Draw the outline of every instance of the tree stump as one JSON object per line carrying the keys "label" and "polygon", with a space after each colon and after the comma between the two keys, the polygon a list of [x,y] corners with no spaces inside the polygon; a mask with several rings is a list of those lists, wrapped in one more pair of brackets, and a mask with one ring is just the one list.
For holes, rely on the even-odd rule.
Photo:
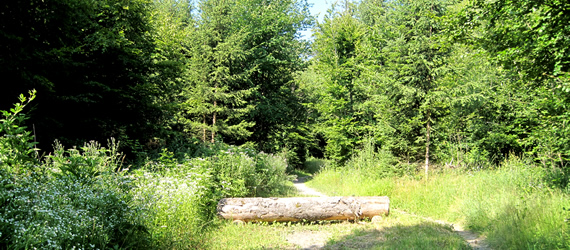
{"label": "tree stump", "polygon": [[340,220],[353,220],[361,218],[371,218],[378,215],[389,215],[389,198],[384,196],[382,197],[304,197],[282,198],[226,198],[219,201],[217,208],[217,215],[223,218],[248,222],[249,221],[264,221],[268,222],[295,221]]}

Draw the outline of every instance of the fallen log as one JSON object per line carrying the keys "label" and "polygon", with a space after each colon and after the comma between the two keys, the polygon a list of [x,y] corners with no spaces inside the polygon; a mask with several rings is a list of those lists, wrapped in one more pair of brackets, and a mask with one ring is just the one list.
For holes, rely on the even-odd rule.
{"label": "fallen log", "polygon": [[249,221],[265,221],[269,222],[294,221],[339,220],[353,220],[361,218],[371,218],[378,215],[389,215],[389,198],[384,196],[382,197],[304,197],[282,198],[226,198],[219,201],[217,208],[217,214],[222,218],[234,220]]}

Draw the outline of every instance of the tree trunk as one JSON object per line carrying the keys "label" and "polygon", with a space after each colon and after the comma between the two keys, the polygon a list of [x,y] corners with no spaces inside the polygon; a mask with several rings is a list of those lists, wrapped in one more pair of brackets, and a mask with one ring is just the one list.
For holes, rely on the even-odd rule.
{"label": "tree trunk", "polygon": [[280,221],[293,221],[340,220],[353,220],[361,218],[371,218],[378,215],[389,215],[389,197],[305,197],[283,198],[229,198],[221,199],[217,207],[217,212],[218,216],[227,219],[246,221],[265,221],[269,222]]}
{"label": "tree trunk", "polygon": [[[212,143],[216,142],[215,141],[215,134],[216,126],[215,128],[216,122],[216,113],[217,101],[218,100],[214,99],[213,108],[214,112],[213,110],[212,125],[211,142]],[[214,91],[214,98],[217,98],[217,89],[218,85],[216,83]]]}
{"label": "tree trunk", "polygon": [[[211,139],[211,143],[214,143],[215,141],[215,131],[216,117],[216,113],[214,110],[212,121],[212,126]],[[214,100],[214,109],[216,108],[217,104],[216,100],[215,102]]]}
{"label": "tree trunk", "polygon": [[428,178],[429,160],[429,155],[430,137],[430,132],[431,128],[430,123],[430,111],[428,110],[427,118],[426,133],[426,146],[425,165],[425,176],[426,180]]}
{"label": "tree trunk", "polygon": [[204,113],[203,118],[203,140],[202,140],[205,144],[206,140],[206,125],[207,127],[206,122],[206,116]]}

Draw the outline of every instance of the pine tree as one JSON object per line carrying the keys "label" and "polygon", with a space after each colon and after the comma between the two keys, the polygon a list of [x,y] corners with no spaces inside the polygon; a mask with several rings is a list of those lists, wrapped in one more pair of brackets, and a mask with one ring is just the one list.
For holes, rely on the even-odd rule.
{"label": "pine tree", "polygon": [[402,156],[412,161],[419,160],[423,148],[425,164],[426,177],[429,164],[431,139],[433,132],[433,124],[437,120],[442,104],[438,98],[439,92],[438,79],[445,66],[444,62],[450,50],[440,41],[441,28],[437,18],[444,15],[446,6],[442,1],[425,0],[415,1],[402,0],[393,2],[389,6],[386,14],[386,22],[378,26],[382,39],[387,42],[382,49],[385,59],[381,68],[383,87],[390,103],[390,112],[386,112],[384,119],[388,121],[393,129],[393,144],[391,144],[392,151],[397,155]]}

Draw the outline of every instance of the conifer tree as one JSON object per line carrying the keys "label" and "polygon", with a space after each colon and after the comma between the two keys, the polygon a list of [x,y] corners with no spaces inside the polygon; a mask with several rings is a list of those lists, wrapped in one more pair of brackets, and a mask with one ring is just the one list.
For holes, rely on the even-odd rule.
{"label": "conifer tree", "polygon": [[359,75],[357,56],[359,47],[364,34],[360,21],[356,19],[354,13],[355,5],[346,0],[343,5],[344,10],[337,10],[334,5],[325,17],[323,23],[318,24],[315,36],[314,48],[315,52],[314,69],[319,75],[321,90],[317,94],[319,103],[313,107],[319,114],[317,129],[324,137],[326,144],[325,154],[341,164],[349,158],[358,141],[357,130],[362,127],[355,112],[355,107],[358,103],[357,99],[359,95],[355,85]]}
{"label": "conifer tree", "polygon": [[390,112],[385,113],[384,119],[388,121],[393,129],[394,142],[391,146],[393,152],[412,161],[420,160],[423,147],[426,175],[429,166],[430,148],[430,141],[433,131],[433,124],[440,115],[440,107],[444,104],[440,103],[438,80],[440,73],[445,67],[445,59],[449,52],[449,48],[443,46],[440,40],[441,28],[437,18],[444,15],[446,6],[442,1],[425,0],[415,1],[402,0],[391,2],[386,15],[386,22],[380,25],[378,31],[386,42],[381,52],[385,55],[384,64],[381,68],[383,87],[390,102]]}

